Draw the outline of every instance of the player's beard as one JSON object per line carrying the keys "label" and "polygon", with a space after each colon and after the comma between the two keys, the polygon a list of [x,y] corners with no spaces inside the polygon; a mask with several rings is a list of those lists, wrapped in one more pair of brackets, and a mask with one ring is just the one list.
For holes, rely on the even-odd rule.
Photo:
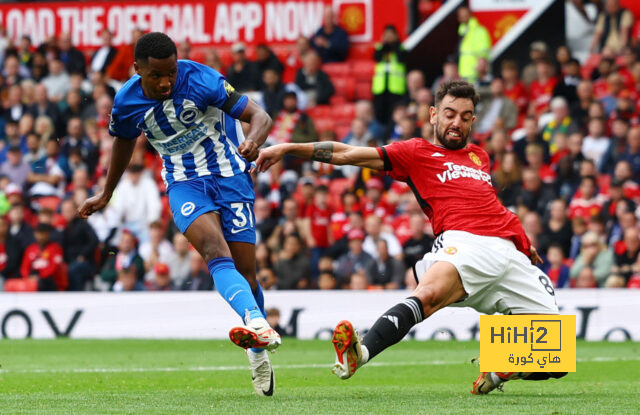
{"label": "player's beard", "polygon": [[[436,137],[440,144],[446,148],[452,150],[456,150],[464,148],[467,144],[470,130],[464,131],[457,129],[448,129],[442,132],[438,121],[436,121],[435,130]],[[460,135],[460,139],[458,140],[448,138],[447,133],[452,130],[458,132]]]}

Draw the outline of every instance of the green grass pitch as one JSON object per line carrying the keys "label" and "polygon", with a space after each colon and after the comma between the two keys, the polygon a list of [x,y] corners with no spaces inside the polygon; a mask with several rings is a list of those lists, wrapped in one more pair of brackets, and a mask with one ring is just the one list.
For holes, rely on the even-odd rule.
{"label": "green grass pitch", "polygon": [[562,379],[539,382],[512,381],[506,384],[504,393],[496,391],[486,396],[473,396],[468,392],[480,369],[469,361],[480,352],[478,342],[404,341],[385,352],[347,381],[338,380],[330,372],[334,352],[329,341],[298,341],[285,338],[282,347],[271,357],[276,369],[277,388],[273,398],[262,398],[254,394],[244,352],[228,341],[106,340],[0,340],[0,413],[106,414],[111,413],[172,414],[206,413],[241,414],[419,414],[640,414],[640,343],[577,343],[577,371]]}

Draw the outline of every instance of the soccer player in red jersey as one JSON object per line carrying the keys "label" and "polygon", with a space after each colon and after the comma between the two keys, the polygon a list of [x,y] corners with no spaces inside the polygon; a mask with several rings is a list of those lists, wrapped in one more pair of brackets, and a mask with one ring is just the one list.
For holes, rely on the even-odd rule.
{"label": "soccer player in red jersey", "polygon": [[[404,338],[411,328],[445,306],[469,306],[483,313],[526,314],[558,314],[553,287],[548,277],[534,265],[541,261],[526,235],[517,217],[500,203],[491,184],[489,157],[484,150],[468,141],[479,97],[472,85],[464,81],[451,81],[443,84],[436,94],[436,106],[430,108],[430,121],[435,131],[435,145],[421,138],[397,142],[383,147],[354,147],[336,142],[297,144],[287,143],[261,150],[257,163],[258,169],[264,171],[287,154],[338,165],[348,164],[385,171],[394,179],[406,182],[414,193],[422,209],[430,219],[437,238],[431,251],[413,267],[418,284],[412,295],[385,312],[361,340],[349,321],[340,322],[334,332],[333,341],[337,356],[333,372],[342,379],[350,378],[357,369],[382,351]],[[472,394],[486,394],[508,380],[521,378],[535,380],[563,377],[567,373],[505,373],[483,372],[474,383]]]}

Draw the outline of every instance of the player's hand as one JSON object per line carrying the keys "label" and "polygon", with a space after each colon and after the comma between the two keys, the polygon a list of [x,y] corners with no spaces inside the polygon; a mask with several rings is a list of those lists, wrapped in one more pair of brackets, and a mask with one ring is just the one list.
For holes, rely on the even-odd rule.
{"label": "player's hand", "polygon": [[543,264],[543,261],[537,252],[536,248],[534,248],[533,245],[530,249],[530,259],[533,265]]}
{"label": "player's hand", "polygon": [[82,218],[86,218],[95,212],[100,210],[104,208],[108,203],[110,198],[103,194],[104,193],[99,193],[90,198],[87,199],[78,210],[78,215]]}
{"label": "player's hand", "polygon": [[249,162],[253,162],[258,157],[259,151],[259,147],[255,141],[246,139],[238,148],[238,151],[243,158]]}
{"label": "player's hand", "polygon": [[276,163],[283,157],[285,153],[282,145],[276,145],[260,150],[256,163],[257,168],[259,172],[263,172]]}

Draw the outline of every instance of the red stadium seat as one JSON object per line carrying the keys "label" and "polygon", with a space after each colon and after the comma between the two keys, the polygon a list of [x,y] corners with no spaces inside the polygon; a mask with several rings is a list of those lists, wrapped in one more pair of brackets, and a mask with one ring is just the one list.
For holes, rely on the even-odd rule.
{"label": "red stadium seat", "polygon": [[350,75],[351,68],[349,63],[335,62],[337,63],[327,63],[322,66],[322,70],[328,74],[330,78],[339,77],[345,77]]}
{"label": "red stadium seat", "polygon": [[218,48],[216,50],[224,67],[227,67],[231,65],[233,61],[232,54],[229,48]]}
{"label": "red stadium seat", "polygon": [[374,52],[374,46],[370,44],[355,44],[350,46],[348,57],[348,61],[355,60],[372,60]]}
{"label": "red stadium seat", "polygon": [[371,89],[371,83],[369,82],[359,82],[355,84],[355,99],[358,100],[370,100],[374,97],[373,96]]}
{"label": "red stadium seat", "polygon": [[291,48],[283,45],[284,46],[274,46],[273,45],[272,50],[280,62],[284,64],[287,59],[291,53]]}
{"label": "red stadium seat", "polygon": [[334,86],[335,92],[336,95],[340,95],[344,97],[349,101],[354,100],[355,89],[355,85],[352,78],[346,77],[340,77],[336,78],[332,78],[331,80]]}
{"label": "red stadium seat", "polygon": [[329,101],[329,105],[332,106],[340,105],[346,103],[347,101],[345,97],[341,95],[335,95],[331,96]]}
{"label": "red stadium seat", "polygon": [[327,118],[331,116],[331,107],[327,105],[317,105],[317,106],[307,109],[307,113],[310,117],[314,119],[319,118]]}
{"label": "red stadium seat", "polygon": [[37,292],[38,282],[30,279],[14,278],[6,280],[4,287],[4,292]]}
{"label": "red stadium seat", "polygon": [[59,206],[60,206],[61,200],[59,197],[55,196],[42,196],[37,199],[37,203],[40,208],[46,208],[54,211],[54,212],[58,210]]}
{"label": "red stadium seat", "polygon": [[591,54],[586,61],[582,66],[581,70],[581,74],[584,79],[590,79],[592,71],[597,67],[601,59],[601,55],[597,54]]}
{"label": "red stadium seat", "polygon": [[338,140],[342,141],[349,133],[351,129],[351,125],[337,125],[335,129],[335,130]]}
{"label": "red stadium seat", "polygon": [[358,60],[352,62],[352,69],[351,73],[356,80],[362,80],[371,81],[375,70],[376,63],[371,60]]}
{"label": "red stadium seat", "polygon": [[335,123],[333,119],[329,117],[328,118],[320,117],[322,118],[318,118],[314,119],[314,123],[317,131],[320,132],[331,130],[335,129]]}

